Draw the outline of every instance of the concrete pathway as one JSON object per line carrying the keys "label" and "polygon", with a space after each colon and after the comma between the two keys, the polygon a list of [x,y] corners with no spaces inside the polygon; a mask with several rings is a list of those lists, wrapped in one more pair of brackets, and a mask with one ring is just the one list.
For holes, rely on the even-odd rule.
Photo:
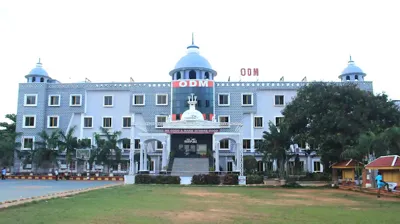
{"label": "concrete pathway", "polygon": [[18,200],[24,198],[43,196],[48,194],[57,193],[73,190],[96,187],[104,186],[118,183],[118,181],[70,181],[40,180],[15,180],[8,179],[4,180],[0,180],[0,202],[8,201],[13,200]]}

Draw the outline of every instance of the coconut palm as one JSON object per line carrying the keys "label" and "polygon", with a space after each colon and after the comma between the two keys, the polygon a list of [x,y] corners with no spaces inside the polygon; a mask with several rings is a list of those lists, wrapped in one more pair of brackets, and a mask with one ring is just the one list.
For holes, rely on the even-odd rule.
{"label": "coconut palm", "polygon": [[290,149],[290,145],[293,143],[292,138],[288,130],[286,125],[282,122],[279,127],[275,126],[276,125],[269,121],[269,131],[264,131],[263,137],[262,141],[258,147],[257,151],[262,154],[266,160],[270,161],[276,159],[279,164],[279,170],[280,178],[285,178],[285,168],[289,160],[293,155]]}
{"label": "coconut palm", "polygon": [[60,136],[58,131],[54,131],[49,134],[45,131],[43,131],[39,133],[38,134],[41,140],[36,142],[35,141],[35,146],[33,160],[36,166],[36,168],[53,168],[58,166],[57,159],[57,157],[59,153],[58,148],[59,138]]}
{"label": "coconut palm", "polygon": [[92,151],[89,161],[91,165],[96,160],[97,163],[101,163],[107,165],[107,172],[109,172],[111,166],[119,163],[121,159],[121,155],[122,151],[118,146],[119,143],[123,141],[123,139],[120,139],[121,132],[119,131],[110,132],[108,129],[100,127],[102,133],[95,133],[94,137],[96,142],[96,147]]}
{"label": "coconut palm", "polygon": [[75,157],[76,150],[78,146],[78,141],[76,137],[74,135],[76,128],[76,126],[72,126],[66,133],[62,130],[59,130],[59,134],[60,138],[59,143],[59,147],[61,151],[65,151],[65,156],[67,165],[67,169],[69,172],[70,168],[70,165],[73,160],[74,155]]}

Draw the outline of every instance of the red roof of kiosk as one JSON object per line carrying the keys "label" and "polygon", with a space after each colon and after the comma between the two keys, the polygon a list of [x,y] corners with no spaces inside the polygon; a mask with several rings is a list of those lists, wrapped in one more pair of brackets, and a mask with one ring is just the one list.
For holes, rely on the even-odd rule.
{"label": "red roof of kiosk", "polygon": [[366,166],[367,169],[371,167],[396,167],[400,168],[400,156],[396,155],[391,155],[387,156],[382,156],[373,161]]}
{"label": "red roof of kiosk", "polygon": [[332,168],[341,167],[351,168],[355,168],[357,165],[358,162],[358,165],[363,166],[364,166],[364,164],[355,160],[351,159],[349,160],[347,160],[339,162],[332,164]]}

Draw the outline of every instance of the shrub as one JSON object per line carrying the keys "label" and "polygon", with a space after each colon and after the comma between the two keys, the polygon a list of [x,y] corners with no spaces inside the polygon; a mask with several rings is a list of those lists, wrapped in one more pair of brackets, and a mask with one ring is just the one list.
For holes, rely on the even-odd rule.
{"label": "shrub", "polygon": [[164,176],[160,175],[156,176],[144,175],[140,174],[135,176],[135,183],[138,184],[180,184],[180,177],[178,176]]}
{"label": "shrub", "polygon": [[281,187],[286,188],[301,188],[303,187],[299,184],[295,182],[287,182],[286,184]]}
{"label": "shrub", "polygon": [[191,183],[195,185],[216,185],[220,184],[220,179],[218,175],[212,174],[201,174],[199,175],[194,175],[192,178],[192,179]]}
{"label": "shrub", "polygon": [[141,174],[137,175],[135,177],[135,183],[138,184],[151,184],[152,182],[152,177],[150,175],[146,175]]}
{"label": "shrub", "polygon": [[260,175],[248,175],[250,176],[246,176],[246,184],[263,184],[264,182],[264,177]]}
{"label": "shrub", "polygon": [[223,180],[223,184],[226,185],[238,185],[238,175],[232,174],[228,174],[224,176]]}
{"label": "shrub", "polygon": [[299,180],[302,181],[331,181],[332,179],[331,174],[327,173],[307,173],[304,177],[300,177]]}

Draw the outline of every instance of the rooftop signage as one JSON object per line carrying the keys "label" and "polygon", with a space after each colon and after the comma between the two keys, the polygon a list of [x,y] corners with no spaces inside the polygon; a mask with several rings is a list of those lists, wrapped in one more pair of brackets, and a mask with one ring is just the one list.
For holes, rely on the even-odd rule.
{"label": "rooftop signage", "polygon": [[259,76],[259,69],[257,68],[241,68],[240,71],[241,76]]}
{"label": "rooftop signage", "polygon": [[173,88],[188,87],[212,87],[214,86],[214,82],[209,80],[180,80],[176,81],[172,81],[174,82],[172,84]]}

